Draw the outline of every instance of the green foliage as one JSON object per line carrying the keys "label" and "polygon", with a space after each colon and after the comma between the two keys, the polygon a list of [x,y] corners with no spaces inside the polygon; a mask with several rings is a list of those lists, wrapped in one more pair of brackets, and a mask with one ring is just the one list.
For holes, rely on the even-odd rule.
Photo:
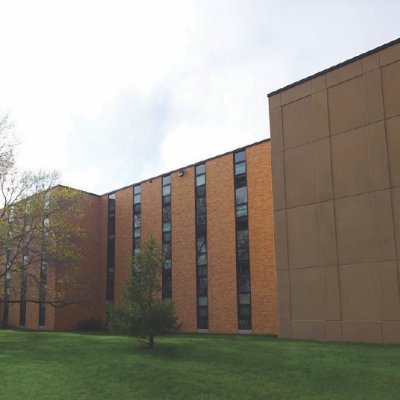
{"label": "green foliage", "polygon": [[[45,302],[56,307],[81,302],[83,298],[81,289],[86,278],[78,268],[85,231],[81,228],[81,215],[85,205],[85,198],[80,191],[58,185],[59,173],[39,171],[22,171],[16,166],[15,157],[18,142],[15,137],[13,126],[8,117],[0,117],[0,301],[5,305],[23,301],[36,303],[45,292]],[[40,273],[39,268],[45,260],[44,274]],[[47,276],[57,278],[51,283],[47,284]]]}
{"label": "green foliage", "polygon": [[136,255],[132,263],[132,276],[128,281],[123,291],[121,302],[110,306],[110,327],[113,331],[149,339],[149,347],[152,348],[155,336],[165,335],[179,329],[179,327],[172,303],[162,302],[161,295],[162,253],[160,247],[155,241],[153,237],[143,244],[141,252]]}

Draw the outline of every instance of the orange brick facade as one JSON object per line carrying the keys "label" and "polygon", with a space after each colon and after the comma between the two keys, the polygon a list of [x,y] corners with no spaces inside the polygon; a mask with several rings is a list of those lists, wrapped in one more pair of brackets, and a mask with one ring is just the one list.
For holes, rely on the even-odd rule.
{"label": "orange brick facade", "polygon": [[[206,173],[208,277],[208,332],[213,333],[238,333],[238,313],[234,173],[233,152],[204,161]],[[263,141],[246,147],[247,170],[249,243],[252,304],[251,308],[252,332],[259,334],[275,334],[277,329],[275,294],[275,277],[270,155],[270,141]],[[171,197],[172,299],[183,332],[197,332],[196,231],[195,164],[171,173]],[[83,212],[82,228],[86,231],[85,240],[82,244],[82,258],[80,268],[87,279],[84,291],[87,295],[82,304],[68,306],[58,309],[46,306],[46,330],[66,330],[76,328],[80,320],[99,319],[105,324],[106,320],[106,306],[108,194],[102,196],[88,195]],[[115,251],[114,274],[114,301],[118,302],[125,283],[131,272],[131,262],[133,250],[133,185],[115,191]],[[162,233],[162,176],[141,182],[141,242],[153,235],[161,245]],[[38,304],[27,304],[26,328],[38,329]],[[10,306],[9,326],[19,326],[19,305]],[[49,276],[49,284],[55,284],[56,278]]]}

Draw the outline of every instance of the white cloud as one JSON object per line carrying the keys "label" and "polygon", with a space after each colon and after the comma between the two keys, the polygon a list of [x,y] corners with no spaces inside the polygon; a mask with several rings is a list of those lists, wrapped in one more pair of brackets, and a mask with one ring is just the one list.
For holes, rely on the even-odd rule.
{"label": "white cloud", "polygon": [[0,45],[2,56],[0,67],[0,112],[9,111],[16,122],[21,139],[20,164],[27,168],[60,169],[64,176],[64,182],[83,189],[104,192],[177,167],[268,137],[267,93],[397,37],[400,5],[397,1],[364,0],[323,2],[314,0],[286,0],[278,3],[268,0],[193,0],[101,1],[1,0],[0,5]]}

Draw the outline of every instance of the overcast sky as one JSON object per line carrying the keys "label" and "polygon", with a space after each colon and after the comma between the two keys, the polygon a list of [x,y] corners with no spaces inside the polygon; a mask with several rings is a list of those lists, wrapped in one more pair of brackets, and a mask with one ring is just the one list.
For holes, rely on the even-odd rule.
{"label": "overcast sky", "polygon": [[243,0],[163,0],[119,1],[59,0],[43,1],[0,0],[0,114],[8,113],[16,123],[20,139],[19,162],[23,168],[59,170],[64,184],[100,194],[268,137],[269,133],[267,93],[392,40],[400,37],[400,0],[297,1]]}

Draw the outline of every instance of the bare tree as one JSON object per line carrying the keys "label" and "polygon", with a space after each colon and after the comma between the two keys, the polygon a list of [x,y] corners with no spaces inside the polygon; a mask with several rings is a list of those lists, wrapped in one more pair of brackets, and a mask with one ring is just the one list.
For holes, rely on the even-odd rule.
{"label": "bare tree", "polygon": [[7,324],[8,305],[14,303],[36,303],[40,305],[50,304],[57,307],[79,301],[74,294],[82,278],[76,268],[79,257],[79,243],[83,233],[79,225],[82,196],[79,191],[57,185],[59,177],[56,172],[21,172],[16,166],[15,151],[18,144],[14,132],[14,127],[6,115],[0,121],[0,299],[3,309],[3,324]]}

